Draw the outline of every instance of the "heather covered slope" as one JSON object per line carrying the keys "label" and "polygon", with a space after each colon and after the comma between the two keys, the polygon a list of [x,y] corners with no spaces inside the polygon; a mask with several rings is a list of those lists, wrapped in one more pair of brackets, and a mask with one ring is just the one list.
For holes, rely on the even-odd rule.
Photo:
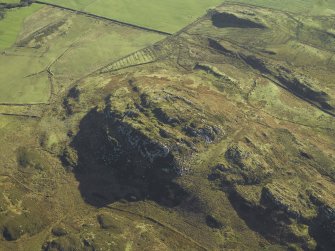
{"label": "heather covered slope", "polygon": [[[109,57],[92,67],[79,48],[94,48],[94,34],[117,33],[129,38],[123,30],[128,28],[100,21],[91,25],[87,36],[67,54],[52,66],[57,94],[53,95],[49,105],[13,107],[3,106],[4,115],[0,116],[0,190],[0,250],[59,250],[332,250],[335,244],[335,117],[335,104],[334,81],[335,73],[333,24],[335,19],[331,16],[296,14],[280,10],[231,3],[215,8],[180,32],[154,43],[145,43],[122,57]],[[48,7],[44,7],[24,22],[27,35],[19,38],[25,46],[39,44],[52,48],[52,41],[59,43],[78,36],[77,28],[87,17]],[[32,35],[37,17],[54,15],[67,22],[47,31],[39,32],[38,39]],[[107,43],[111,50],[118,51],[120,44]],[[70,58],[83,58],[87,64],[79,64]],[[134,29],[134,36],[143,32]],[[46,27],[50,27],[46,17]]]}

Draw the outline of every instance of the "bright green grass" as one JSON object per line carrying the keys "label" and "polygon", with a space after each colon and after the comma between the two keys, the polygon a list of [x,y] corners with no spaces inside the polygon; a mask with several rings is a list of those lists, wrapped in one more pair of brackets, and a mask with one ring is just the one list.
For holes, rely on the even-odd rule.
{"label": "bright green grass", "polygon": [[[176,32],[193,21],[198,17],[203,15],[208,8],[216,6],[224,2],[229,2],[224,0],[161,0],[94,0],[43,0],[41,1],[52,3],[63,6],[86,11],[98,15],[115,19],[133,24],[172,33]],[[313,14],[328,15],[335,14],[335,0],[244,0],[232,0],[231,2],[237,2],[256,5],[266,7],[273,8],[286,11],[303,13],[308,14]]]}
{"label": "bright green grass", "polygon": [[89,4],[89,0],[82,1],[79,5],[79,1],[71,0],[44,0],[44,2],[48,2],[68,7],[82,9],[90,13],[119,20],[146,27],[172,33],[176,32],[193,21],[198,17],[203,15],[209,7],[214,7],[224,1],[222,0],[182,0],[184,1],[176,0],[97,0]]}
{"label": "bright green grass", "polygon": [[43,103],[48,101],[50,92],[50,84],[46,73],[39,74],[34,76],[28,76],[31,74],[39,72],[43,69],[43,65],[40,64],[39,61],[32,57],[26,56],[12,56],[0,55],[0,103]]}
{"label": "bright green grass", "polygon": [[39,5],[31,5],[31,6],[23,8],[9,9],[11,10],[6,11],[4,19],[0,20],[0,51],[12,46],[15,42],[18,35],[22,28],[22,24],[25,18],[29,16],[36,11],[42,7]]}
{"label": "bright green grass", "polygon": [[99,14],[97,15],[108,16],[126,22],[133,23],[142,26],[173,33],[179,30],[204,14],[208,8],[217,6],[223,0],[182,0],[184,1],[176,0],[136,0],[138,1],[130,0],[97,0],[95,3],[87,7],[86,11]]}

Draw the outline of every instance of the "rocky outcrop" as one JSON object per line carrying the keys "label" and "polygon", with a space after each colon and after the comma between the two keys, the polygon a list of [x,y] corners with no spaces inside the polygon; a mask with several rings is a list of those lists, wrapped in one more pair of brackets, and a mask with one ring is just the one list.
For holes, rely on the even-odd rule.
{"label": "rocky outcrop", "polygon": [[216,172],[222,173],[223,182],[231,185],[236,184],[241,184],[252,185],[259,184],[271,177],[273,171],[263,157],[258,154],[254,149],[240,142],[238,144],[230,146],[225,153],[225,160],[229,163],[229,167],[227,168],[223,165],[219,164],[216,168]]}
{"label": "rocky outcrop", "polygon": [[248,19],[242,18],[230,13],[226,13],[214,12],[212,15],[212,22],[215,27],[222,28],[255,28],[262,29],[266,28],[266,26],[260,23]]}
{"label": "rocky outcrop", "polygon": [[[186,99],[181,95],[176,95],[171,93],[141,92],[129,93],[125,92],[111,95],[108,100],[104,111],[106,122],[106,137],[111,150],[108,154],[113,154],[112,158],[106,157],[106,162],[109,159],[125,159],[125,151],[137,153],[133,156],[137,156],[147,163],[146,165],[141,164],[142,169],[145,165],[149,169],[153,168],[160,169],[165,175],[170,174],[174,176],[182,175],[184,168],[178,164],[178,159],[181,153],[190,153],[195,150],[196,145],[200,143],[210,144],[218,139],[223,131],[210,120],[206,120],[199,118],[193,119],[189,122],[191,116],[193,116],[192,111],[198,113],[201,108],[191,101]],[[191,112],[181,112],[187,109]]]}
{"label": "rocky outcrop", "polygon": [[318,86],[312,80],[305,77],[299,74],[296,74],[285,68],[280,67],[276,76],[277,80],[295,95],[311,102],[312,103],[317,105],[321,109],[334,114],[335,108],[331,106],[328,102],[329,102],[329,98],[328,94],[322,91],[315,90],[312,86]]}
{"label": "rocky outcrop", "polygon": [[83,240],[80,239],[75,236],[64,236],[47,242],[43,245],[42,250],[45,251],[72,251],[79,250],[92,251],[96,250],[94,246],[90,242]]}
{"label": "rocky outcrop", "polygon": [[38,214],[37,210],[33,209],[32,208],[32,212],[25,212],[20,215],[10,214],[7,215],[6,220],[2,219],[3,217],[0,218],[0,232],[3,238],[8,241],[14,241],[20,239],[23,235],[32,236],[42,231],[45,226],[47,221],[43,215]]}
{"label": "rocky outcrop", "polygon": [[[236,211],[242,219],[244,219],[250,228],[266,237],[267,239],[292,247],[305,250],[315,250],[316,246],[316,242],[309,234],[309,227],[306,223],[302,222],[295,218],[292,218],[279,208],[277,208],[266,206],[261,203],[252,201],[247,198],[247,197],[237,189],[231,192],[229,198]],[[251,188],[250,192],[258,192],[252,190],[255,188]]]}
{"label": "rocky outcrop", "polygon": [[244,60],[246,64],[250,66],[254,69],[259,71],[264,74],[269,74],[271,73],[269,69],[268,70],[268,65],[266,61],[253,55],[248,55],[240,54],[240,57]]}
{"label": "rocky outcrop", "polygon": [[[248,137],[243,140],[228,145],[226,150],[224,156],[218,164],[212,167],[207,179],[220,188],[227,194],[232,205],[238,214],[246,223],[251,229],[259,233],[269,240],[277,242],[290,247],[300,248],[304,250],[314,250],[318,247],[327,249],[334,244],[334,232],[335,212],[332,202],[333,198],[331,190],[331,187],[321,189],[316,186],[309,186],[306,182],[292,176],[283,178],[277,175],[275,170],[281,167],[275,167],[268,153],[261,146],[255,145],[253,139]],[[297,150],[291,150],[293,155],[297,156],[301,155],[301,151]],[[312,160],[311,155],[307,160]]]}
{"label": "rocky outcrop", "polygon": [[254,69],[260,72],[265,77],[269,79],[281,87],[284,88],[296,96],[316,106],[323,111],[334,116],[335,116],[335,108],[329,103],[330,99],[329,95],[325,92],[314,88],[321,85],[319,83],[315,83],[316,80],[313,80],[301,74],[292,71],[286,67],[282,65],[275,65],[268,61],[258,57],[254,55],[250,55],[242,53],[239,53],[239,57],[248,65]]}
{"label": "rocky outcrop", "polygon": [[[187,192],[174,183],[174,179],[188,172],[188,167],[184,166],[183,161],[193,153],[220,139],[224,133],[223,127],[217,125],[214,118],[200,112],[204,110],[196,100],[187,99],[179,89],[178,94],[173,90],[168,91],[144,90],[130,82],[130,88],[123,87],[114,91],[105,100],[104,107],[99,110],[95,109],[91,111],[82,119],[79,132],[74,138],[70,148],[65,148],[62,159],[65,166],[73,166],[79,180],[84,180],[92,186],[96,181],[89,180],[85,173],[95,173],[96,177],[101,175],[101,180],[110,177],[111,186],[107,189],[99,188],[98,191],[92,191],[82,182],[82,192],[86,199],[92,198],[91,204],[95,204],[94,200],[98,198],[109,203],[119,199],[136,200],[149,198],[169,206],[178,205]],[[71,90],[72,95],[68,95],[68,99],[72,100],[76,106],[77,93]]]}
{"label": "rocky outcrop", "polygon": [[262,191],[261,198],[262,203],[268,207],[276,208],[285,212],[289,217],[293,218],[298,219],[303,222],[308,222],[315,217],[317,213],[316,209],[308,198],[307,192],[303,188],[296,184],[295,183],[296,187],[293,187],[293,184],[282,184],[278,182],[272,182],[263,187]]}
{"label": "rocky outcrop", "polygon": [[209,47],[216,50],[225,55],[233,56],[235,53],[230,50],[226,48],[219,42],[214,39],[210,38],[208,38],[208,43]]}
{"label": "rocky outcrop", "polygon": [[[127,158],[129,155],[129,153],[136,153],[140,159],[141,158],[143,162],[147,163],[149,169],[150,168],[159,162],[163,171],[170,173],[176,174],[181,170],[177,170],[177,165],[171,152],[169,147],[163,143],[147,137],[145,134],[133,127],[129,123],[116,119],[117,120],[110,119],[106,132],[107,140],[109,144],[108,148],[113,149],[112,153],[107,153],[107,155],[111,154],[110,159],[109,156],[105,156],[106,163],[117,161],[123,158]],[[162,163],[167,163],[168,166],[163,167]],[[112,115],[107,115],[108,117]]]}
{"label": "rocky outcrop", "polygon": [[77,111],[78,111],[78,107],[77,106],[80,99],[80,89],[76,86],[70,89],[67,96],[63,99],[63,106],[67,114],[67,115],[71,115]]}
{"label": "rocky outcrop", "polygon": [[331,243],[331,245],[335,245],[335,208],[334,204],[329,201],[322,199],[324,193],[320,193],[317,191],[314,191],[310,192],[310,199],[317,207],[318,208],[318,212],[317,217],[314,218],[312,222],[313,228],[313,233],[322,240]]}
{"label": "rocky outcrop", "polygon": [[[335,210],[331,203],[320,199],[329,197],[330,195],[319,193],[313,188],[305,187],[304,183],[300,181],[292,179],[282,180],[271,180],[270,171],[268,176],[258,178],[257,182],[248,182],[255,179],[254,172],[249,171],[255,168],[255,163],[248,161],[254,153],[245,151],[244,147],[232,146],[226,152],[226,158],[229,164],[219,164],[213,167],[208,179],[220,186],[223,190],[229,194],[229,198],[232,205],[241,218],[245,220],[249,227],[269,239],[289,246],[296,245],[305,250],[315,250],[317,245],[327,250],[330,246],[334,245],[335,221]],[[263,157],[257,156],[258,160]]]}

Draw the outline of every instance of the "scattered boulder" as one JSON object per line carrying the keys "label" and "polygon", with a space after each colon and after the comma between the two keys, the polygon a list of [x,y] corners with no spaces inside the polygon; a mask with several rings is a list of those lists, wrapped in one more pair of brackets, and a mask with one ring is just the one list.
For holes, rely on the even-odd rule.
{"label": "scattered boulder", "polygon": [[211,215],[207,215],[206,218],[206,224],[211,228],[218,229],[222,229],[224,226],[224,224],[220,221],[216,219],[216,218]]}
{"label": "scattered boulder", "polygon": [[254,69],[264,74],[268,74],[272,72],[269,69],[268,64],[264,59],[257,57],[254,55],[246,55],[242,53],[239,53],[240,58],[243,59],[245,63]]}
{"label": "scattered boulder", "polygon": [[203,139],[205,143],[211,143],[216,140],[217,137],[221,130],[215,127],[205,125],[205,126],[200,128],[196,128],[191,126],[185,126],[183,129],[183,130],[187,136],[192,137],[197,137]]}
{"label": "scattered boulder", "polygon": [[74,236],[64,236],[57,239],[46,242],[42,247],[43,251],[88,251],[92,251],[95,249],[87,249],[82,241],[78,238]]}
{"label": "scattered boulder", "polygon": [[78,155],[76,151],[73,148],[66,146],[61,157],[61,161],[62,161],[64,166],[69,168],[73,168],[77,166],[78,164]]}
{"label": "scattered boulder", "polygon": [[10,241],[14,241],[20,239],[23,235],[27,234],[28,235],[33,235],[39,232],[44,228],[45,222],[43,222],[44,219],[36,215],[36,213],[22,213],[24,214],[8,217],[7,221],[3,224],[2,234],[5,240]]}
{"label": "scattered boulder", "polygon": [[69,233],[66,231],[67,230],[61,227],[53,227],[51,231],[53,235],[58,237],[67,235]]}
{"label": "scattered boulder", "polygon": [[179,124],[180,124],[180,122],[178,118],[170,116],[161,108],[156,108],[152,110],[156,118],[160,121],[165,124],[169,124],[170,125],[175,126]]}
{"label": "scattered boulder", "polygon": [[17,151],[17,161],[20,167],[25,168],[33,168],[38,170],[42,170],[44,169],[46,165],[43,160],[43,158],[39,152],[37,150],[33,149],[29,149],[26,147],[19,147]]}
{"label": "scattered boulder", "polygon": [[245,166],[243,162],[243,159],[247,157],[247,154],[242,151],[238,146],[233,146],[229,148],[228,149],[225,154],[226,159],[233,164],[234,164],[243,169]]}
{"label": "scattered boulder", "polygon": [[98,215],[97,219],[99,223],[101,228],[104,229],[111,229],[119,231],[121,231],[120,226],[118,220],[111,216],[106,214],[101,214],[99,215]]}

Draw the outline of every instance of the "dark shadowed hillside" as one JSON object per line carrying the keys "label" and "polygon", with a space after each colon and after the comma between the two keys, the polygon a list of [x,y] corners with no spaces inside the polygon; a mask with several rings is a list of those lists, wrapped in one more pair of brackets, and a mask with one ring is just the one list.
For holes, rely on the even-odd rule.
{"label": "dark shadowed hillside", "polygon": [[[194,1],[192,8],[186,8],[189,1],[181,4],[172,0],[158,6],[157,1],[140,1],[136,3],[113,1],[14,1],[0,1],[0,251],[15,250],[24,251],[197,250],[335,250],[335,96],[335,8],[331,1],[282,1],[236,1],[227,3]],[[132,14],[137,8],[139,13],[153,13],[148,19]],[[121,12],[116,13],[111,6]]]}

